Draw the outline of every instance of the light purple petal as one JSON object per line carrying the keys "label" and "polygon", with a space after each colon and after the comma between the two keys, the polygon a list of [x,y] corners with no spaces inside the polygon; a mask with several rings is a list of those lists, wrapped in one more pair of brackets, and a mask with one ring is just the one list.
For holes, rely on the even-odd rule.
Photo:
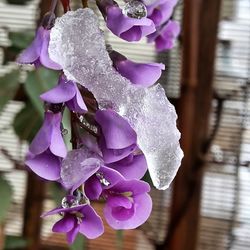
{"label": "light purple petal", "polygon": [[72,230],[75,224],[75,220],[74,216],[67,214],[63,217],[63,218],[55,223],[52,229],[53,232],[63,233],[68,232]]}
{"label": "light purple petal", "polygon": [[112,207],[112,208],[117,207],[123,207],[127,209],[128,209],[132,208],[133,204],[132,203],[129,199],[128,197],[121,195],[116,195],[112,196],[109,196],[107,200],[106,205]]}
{"label": "light purple petal", "polygon": [[130,213],[128,217],[130,219],[124,220],[125,215],[127,215],[122,210],[124,217],[121,218],[121,220],[117,220],[117,216],[115,217],[113,216],[118,214],[116,210],[115,213],[112,213],[112,209],[111,207],[106,205],[104,208],[104,215],[107,222],[111,227],[118,230],[121,229],[132,229],[136,228],[141,225],[147,220],[150,215],[152,208],[152,201],[149,195],[147,194],[143,194],[136,196],[134,199],[134,212],[132,217]]}
{"label": "light purple petal", "polygon": [[145,64],[141,63],[136,63],[129,60],[124,60],[126,61],[121,61],[116,64],[116,67],[119,73],[123,76],[130,80],[133,84],[139,85],[144,87],[148,87],[154,84],[160,77],[162,73],[162,70],[166,68],[165,67],[164,64],[154,63]]}
{"label": "light purple petal", "polygon": [[19,56],[17,59],[17,62],[23,64],[31,64],[33,63],[39,58],[42,47],[43,41],[43,37],[44,29],[41,25],[41,27],[39,27],[36,33],[36,35],[33,41],[29,46],[29,47],[24,50]]}
{"label": "light purple petal", "polygon": [[44,101],[51,103],[57,104],[59,103],[63,103],[70,100],[71,99],[76,95],[76,92],[75,87],[73,82],[60,80],[60,82],[57,86],[39,96]]}
{"label": "light purple petal", "polygon": [[150,190],[150,186],[149,184],[145,182],[140,180],[135,180],[136,179],[132,180],[123,180],[119,182],[113,187],[112,186],[112,191],[116,193],[123,193],[130,192],[134,195],[133,196],[139,195],[143,193],[149,192]]}
{"label": "light purple petal", "polygon": [[132,153],[138,148],[136,144],[132,144],[131,146],[121,149],[110,149],[106,148],[106,144],[104,140],[104,138],[101,138],[99,142],[99,145],[101,149],[103,156],[104,162],[107,164],[119,161],[122,159],[123,159],[128,156],[128,155]]}
{"label": "light purple petal", "polygon": [[115,112],[111,110],[98,110],[96,113],[95,119],[100,126],[101,126],[102,132],[105,138],[107,148],[112,149],[122,149],[131,146],[131,145],[136,143],[137,137],[136,133],[125,119]]}
{"label": "light purple petal", "polygon": [[131,155],[122,160],[121,161],[109,164],[108,167],[110,167],[116,170],[127,179],[129,180],[132,179],[141,179],[145,174],[147,170],[147,163],[144,155],[142,154],[138,155],[134,155],[134,157],[131,153]]}
{"label": "light purple petal", "polygon": [[63,68],[58,64],[56,63],[51,60],[48,53],[48,49],[50,38],[50,30],[44,30],[43,37],[43,42],[41,50],[40,59],[41,64],[45,67],[56,70],[60,70]]}
{"label": "light purple petal", "polygon": [[36,154],[34,155],[40,154],[47,150],[50,145],[51,141],[52,132],[53,128],[53,113],[47,112],[46,112],[44,116],[44,121],[42,126],[35,137],[30,145],[29,150],[32,154]]}
{"label": "light purple petal", "polygon": [[82,223],[81,222],[79,232],[86,236],[89,239],[94,239],[98,237],[103,234],[104,230],[104,227],[101,219],[100,216],[97,215],[95,211],[91,206],[88,205],[81,209],[81,211],[84,215],[84,217]]}
{"label": "light purple petal", "polygon": [[67,154],[67,150],[62,136],[61,129],[61,122],[62,116],[61,118],[61,113],[56,113],[58,114],[53,114],[53,127],[51,135],[51,140],[50,149],[53,154],[63,158],[65,158]]}
{"label": "light purple petal", "polygon": [[32,158],[29,157],[25,162],[26,165],[34,172],[39,176],[47,180],[49,180],[54,181],[59,179],[60,177],[60,165],[61,163],[59,158],[55,156],[51,153],[46,151],[46,152],[43,153]]}

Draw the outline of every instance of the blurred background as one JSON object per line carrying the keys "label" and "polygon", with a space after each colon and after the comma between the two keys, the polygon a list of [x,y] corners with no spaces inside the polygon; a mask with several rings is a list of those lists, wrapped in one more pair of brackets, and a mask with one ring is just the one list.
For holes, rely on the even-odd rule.
{"label": "blurred background", "polygon": [[[158,191],[153,188],[151,192],[154,204],[152,215],[142,227],[136,230],[115,232],[106,225],[105,235],[96,240],[87,241],[80,237],[71,249],[106,250],[250,250],[250,100],[249,96],[250,86],[250,0],[182,0],[175,11],[175,19],[182,23],[182,33],[174,49],[170,52],[156,53],[153,46],[143,42],[130,44],[126,43],[106,31],[106,39],[117,50],[131,59],[141,62],[159,61],[164,63],[168,66],[159,82],[165,87],[167,96],[176,107],[179,116],[178,125],[182,133],[181,143],[185,154],[181,167],[175,181],[167,191]],[[34,32],[41,17],[49,9],[50,1],[44,0],[0,0],[0,249],[23,249],[32,250],[49,249],[58,250],[68,249],[63,235],[51,233],[53,218],[40,220],[40,214],[54,207],[60,201],[63,194],[57,186],[43,182],[31,173],[27,172],[22,162],[29,143],[41,124],[43,108],[38,98],[40,94],[55,84],[57,77],[55,73],[45,69],[34,71],[31,66],[19,68],[14,61],[18,53],[28,45],[34,36]],[[81,0],[72,1],[73,9],[81,6]],[[101,214],[102,204],[98,203],[94,205]],[[100,16],[101,27],[106,30]]]}

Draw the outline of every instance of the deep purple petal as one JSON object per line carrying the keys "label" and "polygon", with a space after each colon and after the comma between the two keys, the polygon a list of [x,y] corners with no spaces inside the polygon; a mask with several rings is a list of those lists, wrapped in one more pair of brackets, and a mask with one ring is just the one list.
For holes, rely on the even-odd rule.
{"label": "deep purple petal", "polygon": [[78,224],[76,224],[73,228],[72,230],[67,233],[67,240],[69,244],[72,244],[74,241],[80,229],[80,225]]}
{"label": "deep purple petal", "polygon": [[44,29],[41,25],[41,27],[39,27],[36,33],[36,35],[31,45],[22,52],[17,59],[17,62],[23,64],[31,64],[35,62],[39,57],[41,52],[43,41],[43,37]]}
{"label": "deep purple petal", "polygon": [[101,219],[100,216],[97,215],[95,211],[91,206],[88,205],[81,209],[81,213],[84,214],[84,217],[80,226],[79,232],[86,236],[89,239],[94,239],[98,237],[103,234],[104,230],[104,227]]}
{"label": "deep purple petal", "polygon": [[102,193],[102,186],[99,179],[95,176],[94,176],[87,180],[84,186],[85,193],[87,197],[91,200],[98,200],[100,197]]}
{"label": "deep purple petal", "polygon": [[165,69],[165,68],[164,64],[154,63],[145,64],[141,63],[136,63],[129,60],[124,60],[126,61],[121,61],[116,64],[116,68],[120,74],[128,79],[134,84],[146,87],[153,85],[160,77],[163,69]]}
{"label": "deep purple petal", "polygon": [[75,219],[72,215],[66,214],[63,218],[55,223],[52,229],[53,232],[63,233],[68,232],[72,230],[75,224]]}
{"label": "deep purple petal", "polygon": [[112,208],[117,207],[123,207],[127,209],[128,209],[132,208],[133,204],[132,203],[129,199],[128,197],[121,195],[116,195],[112,196],[109,196],[107,200],[106,205],[112,207]]}
{"label": "deep purple petal", "polygon": [[121,116],[117,113],[111,110],[98,110],[96,113],[95,119],[100,126],[101,126],[102,132],[105,138],[107,148],[112,149],[122,149],[131,146],[131,145],[136,143],[137,139],[137,136],[135,132],[126,120]]}
{"label": "deep purple petal", "polygon": [[124,207],[119,206],[121,207],[116,207],[112,208],[112,215],[116,220],[121,221],[126,221],[130,219],[134,214],[134,206],[132,206],[132,207],[128,209]]}
{"label": "deep purple petal", "polygon": [[60,70],[63,68],[58,64],[56,63],[51,60],[48,53],[48,49],[50,37],[50,30],[44,30],[43,37],[43,42],[41,50],[40,59],[41,64],[45,67],[56,70]]}
{"label": "deep purple petal", "polygon": [[61,165],[60,159],[48,151],[45,152],[41,154],[32,157],[28,157],[25,162],[26,165],[34,172],[39,176],[47,180],[49,180],[54,181],[59,179],[60,177],[60,163]]}
{"label": "deep purple petal", "polygon": [[[134,210],[130,211],[126,211],[121,209],[120,220],[118,220],[119,216],[117,210],[113,212],[113,208],[109,206],[106,205],[104,208],[104,215],[107,222],[112,228],[117,229],[132,229],[136,228],[141,225],[147,220],[150,215],[152,208],[152,201],[149,195],[147,194],[143,194],[136,196],[134,199]],[[127,215],[128,220],[125,220],[125,219]],[[124,217],[121,216],[123,215]]]}
{"label": "deep purple petal", "polygon": [[145,156],[142,154],[138,155],[134,155],[134,157],[131,153],[131,155],[122,160],[121,161],[109,164],[108,167],[110,167],[116,170],[127,179],[129,180],[132,179],[141,179],[145,174],[147,170],[147,164]]}
{"label": "deep purple petal", "polygon": [[76,90],[73,82],[69,81],[61,81],[60,79],[60,83],[57,86],[39,96],[44,101],[57,104],[59,103],[63,103],[72,99],[76,94]]}

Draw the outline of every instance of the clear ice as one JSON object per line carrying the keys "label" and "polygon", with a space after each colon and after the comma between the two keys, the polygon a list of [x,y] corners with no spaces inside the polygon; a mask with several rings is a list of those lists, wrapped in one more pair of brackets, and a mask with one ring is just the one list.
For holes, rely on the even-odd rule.
{"label": "clear ice", "polygon": [[98,18],[91,9],[86,8],[68,12],[56,21],[55,25],[52,29],[50,37],[49,54],[52,60],[60,64],[63,68],[64,72],[68,79],[76,81],[91,91],[103,109],[111,107],[122,116],[127,119],[138,135],[138,143],[147,160],[149,171],[153,182],[156,188],[161,189],[167,189],[175,176],[180,165],[183,154],[179,144],[180,134],[176,126],[177,115],[173,106],[166,97],[164,89],[158,84],[146,89],[131,84],[130,81],[123,77],[112,67],[112,63],[106,50],[105,42],[103,33],[99,28]]}
{"label": "clear ice", "polygon": [[61,174],[62,183],[67,189],[76,188],[82,184],[90,177],[101,167],[102,163],[102,162],[99,155],[91,151],[87,148],[80,148],[80,149],[69,151],[65,159],[63,159],[62,164],[61,171],[60,176]]}

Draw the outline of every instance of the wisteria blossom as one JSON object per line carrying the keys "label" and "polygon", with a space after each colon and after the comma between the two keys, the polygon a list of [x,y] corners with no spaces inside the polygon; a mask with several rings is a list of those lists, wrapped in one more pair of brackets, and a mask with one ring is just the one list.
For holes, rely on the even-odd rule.
{"label": "wisteria blossom", "polygon": [[17,62],[21,64],[34,64],[37,68],[41,65],[47,68],[58,70],[62,69],[62,67],[56,63],[51,60],[48,53],[48,47],[50,39],[50,30],[45,28],[42,26],[40,26],[37,31],[34,39],[30,46],[21,53],[17,59]]}
{"label": "wisteria blossom", "polygon": [[147,36],[155,31],[155,26],[152,20],[145,17],[139,19],[135,18],[129,17],[123,14],[122,10],[115,1],[111,0],[97,0],[97,4],[100,10],[106,21],[108,27],[114,34],[123,39],[130,42],[133,41],[139,41],[143,37]]}
{"label": "wisteria blossom", "polygon": [[162,73],[162,69],[163,71],[165,69],[165,65],[160,63],[137,63],[127,59],[126,57],[115,51],[113,51],[109,54],[115,68],[120,74],[130,80],[133,84],[144,87],[148,87],[156,83],[156,82],[160,77]]}
{"label": "wisteria blossom", "polygon": [[166,22],[168,20],[169,20],[173,13],[174,8],[176,5],[178,1],[179,0],[157,0],[152,3],[153,4],[147,5],[146,4],[147,10],[147,17],[153,21],[155,25],[155,26],[159,26]]}
{"label": "wisteria blossom", "polygon": [[[51,231],[58,233],[65,233],[67,236],[67,240],[69,244],[73,243],[78,233],[82,234],[89,239],[94,239],[98,237],[103,234],[104,230],[103,224],[101,218],[97,215],[95,211],[91,206],[87,204],[78,205],[71,207],[66,208],[60,207],[52,210],[42,215],[43,218],[50,215],[61,214],[63,218],[56,222],[53,227]],[[67,199],[68,200],[72,197],[68,196]]]}
{"label": "wisteria blossom", "polygon": [[87,112],[87,108],[85,104],[81,94],[78,88],[76,83],[72,81],[68,81],[63,74],[59,79],[58,85],[52,89],[42,94],[40,97],[43,101],[54,104],[65,103],[68,108],[72,111],[77,112],[80,114],[85,113]]}
{"label": "wisteria blossom", "polygon": [[[97,202],[104,202],[103,217],[111,227],[118,230],[138,228],[149,218],[152,208],[152,201],[149,194],[150,190],[149,184],[141,180],[148,170],[156,187],[160,189],[165,188],[169,185],[177,171],[182,157],[182,152],[179,145],[179,132],[176,127],[176,112],[167,99],[163,88],[156,84],[166,66],[160,63],[135,63],[114,50],[109,50],[105,43],[104,36],[99,26],[97,16],[89,9],[70,11],[70,0],[61,0],[65,13],[63,17],[55,20],[55,11],[58,1],[52,0],[51,8],[44,18],[31,45],[21,53],[16,62],[23,64],[31,64],[56,70],[61,70],[57,85],[39,96],[45,105],[44,122],[30,145],[25,162],[29,169],[45,180],[58,182],[66,193],[59,207],[43,214],[42,217],[57,215],[62,217],[53,225],[52,232],[65,234],[69,245],[73,243],[77,235],[81,234],[90,239],[95,239],[104,233],[103,221],[91,205]],[[97,0],[97,5],[103,16],[110,31],[125,41],[138,41],[145,37],[151,42],[155,41],[158,51],[172,48],[175,40],[181,30],[174,20],[170,20],[177,0],[157,0],[151,5],[135,0],[126,2],[122,9],[114,0]],[[67,119],[66,112],[70,112],[71,146],[66,146],[67,138],[63,136],[64,120]],[[164,126],[157,127],[162,122]]]}
{"label": "wisteria blossom", "polygon": [[152,34],[148,36],[148,42],[155,42],[155,44],[156,50],[160,52],[161,51],[168,50],[173,48],[177,37],[179,36],[180,30],[180,26],[178,22],[173,21],[169,20],[163,27],[162,26],[159,30]]}

